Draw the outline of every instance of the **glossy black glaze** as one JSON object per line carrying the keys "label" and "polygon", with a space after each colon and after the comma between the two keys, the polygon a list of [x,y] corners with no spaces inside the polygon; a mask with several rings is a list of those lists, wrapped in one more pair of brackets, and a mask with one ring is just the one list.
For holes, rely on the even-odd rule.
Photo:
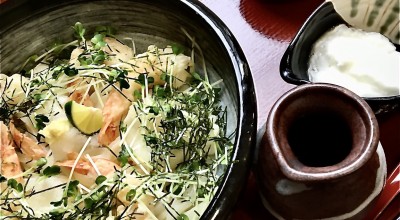
{"label": "glossy black glaze", "polygon": [[[286,82],[297,85],[310,83],[307,72],[309,59],[312,48],[312,46],[323,34],[339,24],[347,24],[334,9],[332,2],[325,2],[317,9],[313,13],[306,21],[290,44],[283,56],[280,65],[280,72],[281,76]],[[388,97],[364,98],[376,114],[398,111],[400,111],[400,96],[392,96]],[[395,45],[399,52],[399,45]]]}
{"label": "glossy black glaze", "polygon": [[0,5],[0,22],[1,56],[0,61],[2,73],[11,74],[15,73],[17,69],[30,55],[42,53],[47,48],[58,38],[64,41],[72,40],[72,27],[75,22],[80,21],[89,29],[99,25],[108,25],[116,28],[120,37],[130,37],[134,39],[139,52],[144,51],[147,45],[154,44],[162,46],[172,42],[177,42],[190,47],[191,43],[179,28],[183,27],[188,33],[196,37],[196,41],[202,49],[211,81],[221,78],[225,81],[222,86],[223,92],[223,102],[228,108],[228,128],[230,132],[236,131],[233,158],[236,162],[229,166],[219,189],[201,219],[226,219],[230,214],[246,181],[253,156],[257,123],[257,109],[254,86],[248,64],[240,47],[232,34],[219,18],[201,3],[195,0],[170,1],[160,0],[94,0],[90,1],[82,0],[12,0]]}

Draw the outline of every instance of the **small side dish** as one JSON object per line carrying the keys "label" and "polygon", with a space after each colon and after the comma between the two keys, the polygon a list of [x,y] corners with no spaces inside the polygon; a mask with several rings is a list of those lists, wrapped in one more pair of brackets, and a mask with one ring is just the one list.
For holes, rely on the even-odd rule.
{"label": "small side dish", "polygon": [[399,24],[399,12],[400,2],[396,0],[371,1],[367,0],[353,1],[331,0],[335,10],[351,27],[347,28],[344,24],[335,27],[323,35],[313,46],[308,70],[309,80],[313,82],[322,82],[331,83],[345,87],[351,90],[360,96],[365,97],[384,97],[400,95],[400,53],[396,52],[396,48],[393,43],[399,43],[400,39]]}
{"label": "small side dish", "polygon": [[[398,15],[399,1],[392,0],[374,1],[365,0],[353,1],[329,0],[320,5],[306,21],[288,47],[281,60],[280,67],[281,76],[286,82],[297,85],[315,82],[328,82],[346,87],[361,96],[370,106],[376,114],[383,114],[400,110],[399,79],[399,40],[400,34],[399,29],[400,19]],[[350,29],[344,31],[346,36],[339,34],[337,30],[343,31],[347,25]],[[315,50],[315,45],[324,46],[319,52]],[[360,37],[368,42],[365,47],[361,42]],[[324,36],[326,37],[323,43],[316,43]],[[368,38],[364,32],[368,32]]]}
{"label": "small side dish", "polygon": [[373,32],[367,32],[359,29],[348,27],[343,24],[337,26],[323,35],[313,46],[310,57],[308,70],[309,80],[312,82],[318,82],[331,83],[342,86],[351,90],[360,96],[365,97],[380,97],[400,95],[400,54],[389,40],[381,34]]}
{"label": "small side dish", "polygon": [[[79,21],[74,27],[77,40],[64,44],[57,44],[41,56],[32,56],[21,68],[20,74],[0,75],[0,99],[1,169],[0,216],[19,219],[198,219],[205,210],[215,193],[231,157],[232,147],[230,134],[226,134],[227,120],[226,109],[220,103],[220,81],[210,83],[202,56],[195,58],[192,50],[189,57],[182,46],[172,44],[163,49],[151,44],[144,53],[137,54],[134,41],[129,38],[129,47],[115,37],[112,28],[98,26],[92,39],[86,39],[87,31]],[[193,46],[193,50],[200,50],[191,36],[187,35]]]}

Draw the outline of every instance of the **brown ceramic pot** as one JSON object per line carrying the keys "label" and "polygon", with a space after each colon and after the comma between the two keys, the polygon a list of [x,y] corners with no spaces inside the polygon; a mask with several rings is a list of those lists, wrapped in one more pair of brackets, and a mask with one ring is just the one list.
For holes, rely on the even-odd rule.
{"label": "brown ceramic pot", "polygon": [[379,143],[379,129],[375,116],[365,101],[350,91],[338,86],[327,84],[308,84],[296,88],[283,95],[273,106],[266,124],[266,130],[259,148],[258,159],[256,168],[261,196],[265,207],[279,219],[362,219],[370,208],[383,187],[386,176],[386,164],[384,152]]}

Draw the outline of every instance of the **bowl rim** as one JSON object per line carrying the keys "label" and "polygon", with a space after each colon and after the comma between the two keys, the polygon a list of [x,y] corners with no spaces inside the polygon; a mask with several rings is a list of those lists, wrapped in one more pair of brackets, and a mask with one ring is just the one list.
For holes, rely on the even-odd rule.
{"label": "bowl rim", "polygon": [[[236,137],[233,144],[234,148],[231,157],[233,162],[227,167],[218,189],[200,219],[227,219],[230,215],[249,176],[255,147],[257,127],[257,104],[254,83],[249,66],[242,49],[232,33],[221,19],[212,11],[202,3],[196,0],[181,0],[176,3],[180,4],[188,10],[192,11],[194,16],[198,16],[205,25],[211,28],[213,32],[217,35],[228,55],[231,64],[234,70],[235,78],[238,107],[236,129]],[[29,3],[29,0],[12,0],[0,4],[0,17],[6,16],[12,10],[16,10],[21,9],[24,5]],[[16,20],[2,27],[0,31],[0,35],[7,34],[3,31],[15,25],[21,24],[22,20]],[[69,4],[74,4],[82,2],[91,2],[82,0],[66,0],[60,5],[64,6]],[[37,0],[37,3],[47,1],[47,2],[52,0]],[[29,17],[30,15],[24,13],[23,17]],[[133,2],[136,0],[124,0]],[[42,9],[39,13],[43,13]]]}
{"label": "bowl rim", "polygon": [[[297,33],[290,43],[283,55],[280,64],[280,73],[281,77],[285,82],[296,85],[310,84],[314,83],[307,79],[301,79],[295,76],[293,71],[291,67],[293,60],[293,52],[297,46],[297,44],[307,28],[311,26],[311,21],[314,21],[321,12],[323,10],[330,10],[335,13],[340,17],[342,24],[350,25],[342,19],[338,13],[334,10],[333,3],[329,1],[325,1],[315,9],[302,25]],[[365,100],[374,102],[379,101],[389,101],[400,100],[400,95],[390,95],[392,96],[378,97],[361,97]],[[394,44],[399,49],[399,46],[392,42],[390,43]]]}
{"label": "bowl rim", "polygon": [[[234,145],[233,158],[238,157],[245,159],[244,163],[234,163],[230,164],[226,171],[225,175],[217,191],[203,215],[200,219],[227,219],[231,213],[224,213],[224,210],[232,211],[247,180],[249,173],[254,153],[257,129],[257,104],[254,83],[250,70],[243,51],[233,34],[219,17],[201,2],[194,0],[180,0],[198,14],[216,33],[223,42],[225,47],[230,55],[232,61],[235,66],[235,72],[239,90],[238,99],[239,108],[238,117],[238,125],[237,136]],[[246,153],[244,148],[248,148]],[[213,209],[215,206],[220,208]]]}

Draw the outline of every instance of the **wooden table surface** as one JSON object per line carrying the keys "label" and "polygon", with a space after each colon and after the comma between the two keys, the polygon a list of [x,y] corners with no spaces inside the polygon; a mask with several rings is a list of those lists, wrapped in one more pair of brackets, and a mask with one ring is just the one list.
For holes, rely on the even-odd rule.
{"label": "wooden table surface", "polygon": [[[238,40],[245,54],[251,70],[255,83],[258,106],[258,129],[266,122],[269,111],[276,100],[285,92],[293,87],[282,80],[279,73],[279,66],[281,58],[289,43],[306,19],[324,0],[200,0],[222,19]],[[388,173],[393,171],[395,167],[400,161],[400,112],[378,117],[380,128],[381,138],[381,142],[385,151],[388,165]],[[253,174],[251,174],[246,187],[242,194],[232,215],[231,220],[264,219],[273,219],[271,215],[264,209],[259,198],[256,184]],[[400,200],[398,196],[396,200]]]}

